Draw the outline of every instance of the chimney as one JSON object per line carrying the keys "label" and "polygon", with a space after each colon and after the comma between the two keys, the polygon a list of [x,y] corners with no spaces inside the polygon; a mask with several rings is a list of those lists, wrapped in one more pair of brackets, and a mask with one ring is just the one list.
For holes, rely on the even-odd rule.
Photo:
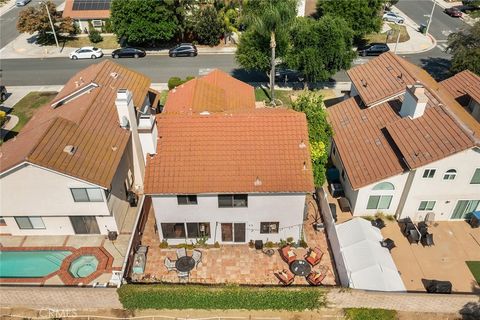
{"label": "chimney", "polygon": [[147,154],[152,154],[150,155],[156,154],[157,143],[158,131],[156,124],[155,116],[149,112],[148,113],[140,115],[138,129],[139,136],[145,160],[146,161]]}
{"label": "chimney", "polygon": [[401,107],[400,114],[403,117],[409,117],[413,119],[420,117],[424,114],[425,109],[428,102],[428,98],[425,94],[425,89],[423,85],[419,83],[417,83],[411,86],[407,86],[405,93],[403,102]]}

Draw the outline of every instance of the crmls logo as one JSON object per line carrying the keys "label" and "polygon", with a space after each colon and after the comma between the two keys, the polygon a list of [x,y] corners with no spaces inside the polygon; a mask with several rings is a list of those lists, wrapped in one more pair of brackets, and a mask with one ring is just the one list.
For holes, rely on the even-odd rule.
{"label": "crmls logo", "polygon": [[75,309],[62,309],[42,308],[39,313],[41,317],[56,318],[61,318],[68,317],[77,316],[77,313]]}

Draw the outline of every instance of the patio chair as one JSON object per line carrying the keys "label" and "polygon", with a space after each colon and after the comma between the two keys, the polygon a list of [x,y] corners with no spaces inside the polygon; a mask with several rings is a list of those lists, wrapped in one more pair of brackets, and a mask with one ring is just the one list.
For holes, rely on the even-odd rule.
{"label": "patio chair", "polygon": [[188,279],[189,275],[189,272],[181,272],[181,271],[177,273],[179,279]]}
{"label": "patio chair", "polygon": [[418,244],[418,243],[420,240],[421,236],[417,230],[416,229],[412,229],[408,231],[408,235],[407,237],[409,241],[410,244],[414,243]]}
{"label": "patio chair", "polygon": [[192,257],[195,262],[195,266],[197,266],[201,261],[202,256],[202,252],[198,250],[194,250],[192,254]]}
{"label": "patio chair", "polygon": [[187,255],[186,249],[184,248],[179,248],[176,250],[176,254],[178,259]]}
{"label": "patio chair", "polygon": [[434,235],[430,233],[426,233],[425,236],[422,237],[421,242],[423,246],[430,246],[434,245],[433,236]]}
{"label": "patio chair", "polygon": [[282,258],[285,262],[289,264],[296,260],[296,255],[294,251],[292,249],[290,245],[287,245],[280,249],[280,254]]}
{"label": "patio chair", "polygon": [[316,247],[313,249],[310,248],[308,253],[305,255],[305,259],[310,265],[314,266],[320,263],[324,253],[322,252],[320,248]]}
{"label": "patio chair", "polygon": [[321,273],[314,271],[312,271],[306,278],[307,281],[310,285],[315,286],[320,285],[323,280],[326,276],[326,273]]}
{"label": "patio chair", "polygon": [[286,269],[276,272],[274,272],[274,274],[277,278],[283,285],[287,286],[293,283],[295,277],[291,271],[290,271]]}
{"label": "patio chair", "polygon": [[176,269],[175,261],[170,260],[168,257],[166,257],[164,263],[165,267],[167,268],[168,272],[173,271],[177,270]]}

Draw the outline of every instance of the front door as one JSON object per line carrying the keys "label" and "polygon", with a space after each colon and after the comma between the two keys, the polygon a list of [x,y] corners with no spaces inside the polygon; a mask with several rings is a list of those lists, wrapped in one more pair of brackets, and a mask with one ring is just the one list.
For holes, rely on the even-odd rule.
{"label": "front door", "polygon": [[246,224],[244,223],[221,223],[221,230],[222,242],[229,242],[244,243],[246,240]]}
{"label": "front door", "polygon": [[469,219],[470,217],[472,212],[476,211],[480,203],[480,200],[459,200],[452,214],[451,219]]}

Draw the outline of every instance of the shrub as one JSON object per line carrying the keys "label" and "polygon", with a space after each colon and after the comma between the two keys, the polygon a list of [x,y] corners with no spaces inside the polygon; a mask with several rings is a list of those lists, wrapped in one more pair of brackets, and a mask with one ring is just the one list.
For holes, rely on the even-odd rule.
{"label": "shrub", "polygon": [[89,34],[89,40],[93,43],[97,43],[103,41],[103,39],[99,32],[96,30],[91,30]]}
{"label": "shrub", "polygon": [[168,86],[169,90],[171,90],[176,87],[177,87],[190,80],[195,79],[195,77],[193,76],[187,76],[184,81],[178,77],[171,77],[168,81]]}
{"label": "shrub", "polygon": [[104,28],[105,32],[108,33],[113,33],[113,31],[111,21],[110,19],[106,19],[105,21]]}
{"label": "shrub", "polygon": [[162,241],[159,246],[159,248],[164,248],[162,249],[168,248],[169,245],[168,244],[167,240],[162,240]]}
{"label": "shrub", "polygon": [[344,310],[346,319],[351,320],[396,320],[396,311],[394,310],[377,309],[361,308],[349,308]]}
{"label": "shrub", "polygon": [[3,126],[3,125],[5,122],[7,118],[6,117],[6,113],[4,111],[0,111],[0,127]]}
{"label": "shrub", "polygon": [[298,243],[299,246],[303,248],[307,248],[308,246],[307,242],[303,239],[300,239]]}
{"label": "shrub", "polygon": [[324,305],[324,290],[317,288],[288,289],[284,288],[265,288],[230,286],[217,286],[217,287],[173,285],[152,285],[146,286],[127,284],[118,289],[119,298],[124,308],[132,310],[133,309],[219,309],[223,310],[228,309],[269,310],[295,310],[316,309]]}
{"label": "shrub", "polygon": [[267,241],[265,244],[265,247],[268,248],[272,248],[276,245],[271,241]]}
{"label": "shrub", "polygon": [[217,240],[214,244],[214,248],[220,248],[220,245]]}
{"label": "shrub", "polygon": [[254,248],[255,246],[254,241],[252,240],[250,240],[248,246],[249,244],[249,248]]}

